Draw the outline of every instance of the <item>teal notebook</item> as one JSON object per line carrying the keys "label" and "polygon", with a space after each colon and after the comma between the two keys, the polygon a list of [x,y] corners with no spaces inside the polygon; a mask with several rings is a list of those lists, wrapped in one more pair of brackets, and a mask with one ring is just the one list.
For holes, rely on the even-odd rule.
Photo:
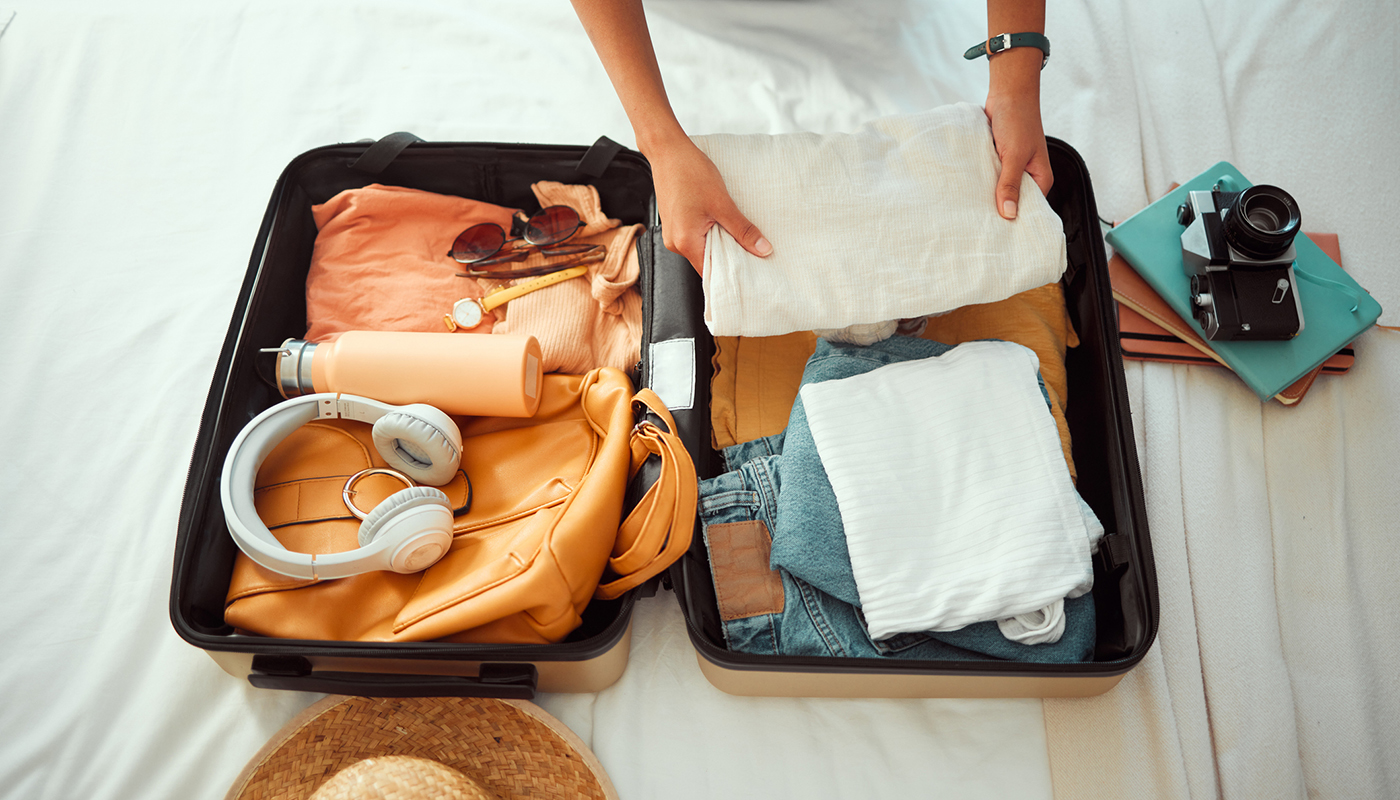
{"label": "teal notebook", "polygon": [[[1373,325],[1381,315],[1381,306],[1314,243],[1300,234],[1295,241],[1297,256],[1295,267],[1304,328],[1294,339],[1283,341],[1210,341],[1211,347],[1261,399],[1267,400],[1294,383]],[[1218,182],[1225,191],[1240,191],[1253,185],[1228,163],[1222,161],[1151,204],[1105,234],[1108,242],[1198,334],[1204,335],[1192,312],[1189,277],[1183,266],[1180,236],[1184,229],[1177,221],[1177,207],[1187,200],[1188,192],[1208,190]]]}

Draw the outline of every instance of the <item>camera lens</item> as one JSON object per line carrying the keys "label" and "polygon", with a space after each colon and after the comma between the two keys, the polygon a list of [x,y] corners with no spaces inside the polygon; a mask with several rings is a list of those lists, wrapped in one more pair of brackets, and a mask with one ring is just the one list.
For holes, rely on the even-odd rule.
{"label": "camera lens", "polygon": [[1265,260],[1277,257],[1289,248],[1300,228],[1300,213],[1295,200],[1285,190],[1269,185],[1256,185],[1242,192],[1225,218],[1223,226],[1225,238],[1234,248],[1250,258]]}

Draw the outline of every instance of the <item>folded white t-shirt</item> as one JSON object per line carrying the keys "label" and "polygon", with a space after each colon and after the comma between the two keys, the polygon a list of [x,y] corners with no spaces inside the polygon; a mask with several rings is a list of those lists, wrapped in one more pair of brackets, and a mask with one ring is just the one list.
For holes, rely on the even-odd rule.
{"label": "folded white t-shirt", "polygon": [[805,385],[800,393],[817,450],[836,496],[863,613],[872,637],[879,640],[901,632],[956,630],[974,622],[999,620],[1039,611],[1067,597],[1078,596],[1092,587],[1091,551],[1102,530],[1073,487],[1055,424],[1037,383],[1038,360],[1032,350],[1010,342],[978,341],[960,345],[938,357],[893,364],[853,377]]}
{"label": "folded white t-shirt", "polygon": [[1066,265],[1063,226],[1029,175],[1022,175],[1018,216],[1013,222],[1002,219],[995,210],[995,185],[1000,169],[986,115],[979,106],[962,102],[920,113],[879,118],[850,133],[813,133],[695,136],[694,141],[716,164],[736,204],[774,246],[768,258],[753,257],[718,225],[707,236],[704,269],[705,320],[713,335],[765,336],[910,318],[998,300],[1058,280]]}

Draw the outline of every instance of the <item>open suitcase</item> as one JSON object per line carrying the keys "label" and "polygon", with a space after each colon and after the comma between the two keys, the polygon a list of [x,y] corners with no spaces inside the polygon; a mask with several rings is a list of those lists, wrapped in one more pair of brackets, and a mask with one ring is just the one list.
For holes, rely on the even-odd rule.
{"label": "open suitcase", "polygon": [[[1001,661],[933,661],[763,656],[731,651],[724,646],[707,552],[698,528],[689,552],[667,576],[683,609],[702,671],[712,684],[731,694],[766,696],[935,697],[1088,696],[1108,691],[1145,656],[1156,634],[1159,610],[1155,575],[1125,383],[1106,254],[1087,168],[1077,153],[1062,140],[1047,140],[1055,182],[1047,200],[1063,221],[1069,263],[1062,280],[1068,312],[1081,344],[1066,353],[1070,392],[1066,411],[1078,474],[1077,489],[1104,525],[1106,534],[1094,559],[1094,601],[1098,630],[1093,661],[1073,664],[1037,664]],[[722,459],[710,447],[708,400],[714,344],[701,319],[702,298],[699,279],[686,261],[663,250],[655,258],[654,286],[665,288],[647,297],[652,316],[647,347],[655,354],[667,339],[693,340],[697,354],[695,385],[700,414],[675,414],[679,432],[693,451],[701,479],[723,472]],[[676,378],[665,361],[643,358],[643,380],[666,399]]]}
{"label": "open suitcase", "polygon": [[[343,190],[376,182],[474,198],[510,207],[532,208],[531,182],[591,183],[599,189],[607,216],[649,225],[638,241],[644,314],[642,357],[635,383],[653,388],[665,400],[702,478],[715,474],[719,462],[710,445],[708,396],[713,342],[703,324],[701,282],[687,261],[665,249],[656,215],[649,167],[642,156],[602,138],[593,147],[422,142],[407,134],[396,134],[374,143],[331,145],[306,152],[289,163],[273,190],[216,368],[196,440],[177,532],[171,596],[171,620],[180,637],[209,653],[223,669],[260,687],[377,696],[488,696],[529,698],[536,692],[593,692],[616,682],[626,667],[633,605],[656,584],[589,605],[582,625],[560,644],[496,645],[439,642],[381,643],[280,639],[238,635],[222,618],[236,547],[227,532],[218,496],[218,475],[230,444],[246,421],[281,398],[259,371],[266,369],[257,350],[305,333],[304,286],[316,231],[310,208]],[[705,676],[720,689],[737,694],[819,696],[1026,696],[1089,695],[1107,690],[1145,655],[1155,634],[1158,614],[1155,581],[1104,252],[1087,171],[1076,153],[1061,141],[1049,140],[1056,183],[1049,200],[1065,223],[1070,263],[1064,279],[1069,310],[1082,344],[1067,357],[1072,397],[1067,410],[1082,494],[1109,532],[1095,564],[1095,604],[1100,630],[1094,662],[1075,665],[764,657],[731,652],[723,647],[703,538],[696,533],[690,550],[661,581],[676,592]]]}

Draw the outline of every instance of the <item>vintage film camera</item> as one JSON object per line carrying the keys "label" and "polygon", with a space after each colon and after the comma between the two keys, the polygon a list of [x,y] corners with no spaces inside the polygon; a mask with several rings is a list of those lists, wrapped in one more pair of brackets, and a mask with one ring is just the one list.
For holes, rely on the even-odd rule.
{"label": "vintage film camera", "polygon": [[1189,275],[1194,315],[1208,340],[1268,340],[1291,339],[1304,328],[1293,265],[1296,258],[1294,239],[1301,227],[1298,205],[1288,193],[1272,185],[1257,185],[1240,192],[1223,191],[1218,183],[1209,191],[1192,191],[1178,210],[1178,221],[1186,228],[1181,235],[1184,271]]}

